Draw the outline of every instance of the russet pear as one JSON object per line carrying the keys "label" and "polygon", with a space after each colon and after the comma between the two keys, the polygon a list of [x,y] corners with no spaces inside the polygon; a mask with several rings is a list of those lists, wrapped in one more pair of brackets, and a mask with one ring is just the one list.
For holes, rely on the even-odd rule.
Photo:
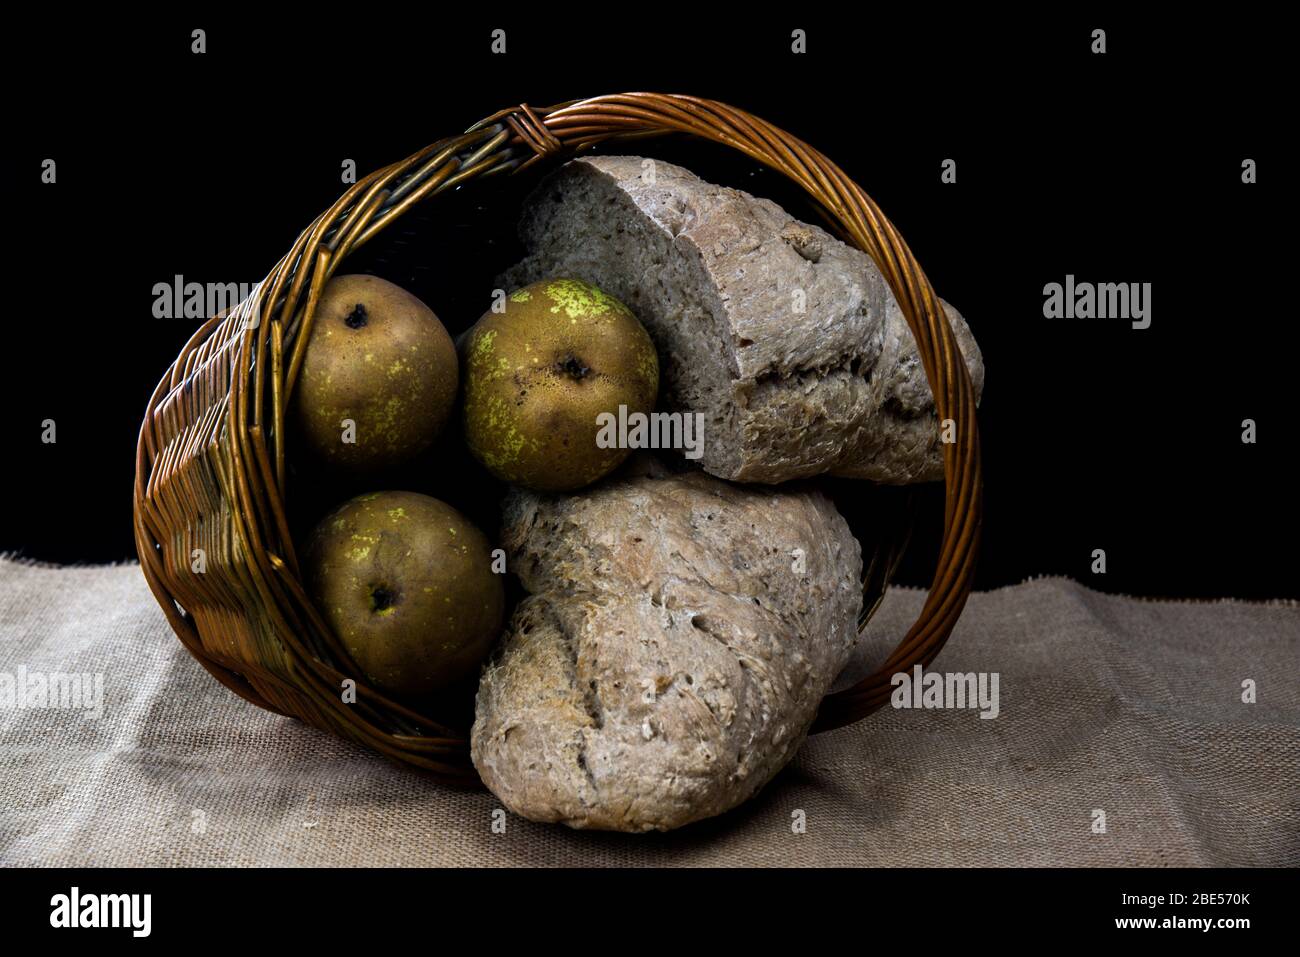
{"label": "russet pear", "polygon": [[542,491],[566,491],[590,484],[617,467],[631,451],[599,442],[601,413],[651,413],[657,398],[659,374],[655,344],[632,312],[621,302],[591,284],[575,279],[550,279],[516,290],[505,298],[503,311],[486,312],[461,341],[464,433],[469,449],[488,470],[506,482]]}
{"label": "russet pear", "polygon": [[454,343],[438,318],[422,301],[392,283],[371,275],[345,275],[332,278],[321,293],[289,412],[299,440],[318,459],[352,471],[374,471],[408,462],[432,443],[448,420],[458,392],[458,369]]}

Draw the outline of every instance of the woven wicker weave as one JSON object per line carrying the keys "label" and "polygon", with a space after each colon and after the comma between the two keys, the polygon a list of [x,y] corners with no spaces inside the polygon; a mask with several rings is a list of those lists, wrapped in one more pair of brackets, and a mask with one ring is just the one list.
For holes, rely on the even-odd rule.
{"label": "woven wicker weave", "polygon": [[[981,477],[974,394],[965,364],[930,283],[899,234],[866,194],[821,153],[755,116],[722,104],[687,96],[634,93],[599,97],[540,110],[523,105],[502,111],[358,182],[312,223],[254,292],[228,315],[212,318],[196,330],[149,400],[138,443],[133,507],[137,547],[145,578],[182,643],[213,676],[248,701],[365,744],[391,757],[425,768],[446,783],[477,784],[464,727],[447,727],[361,684],[355,704],[342,700],[344,651],[304,591],[285,509],[286,458],[284,420],[321,290],[345,259],[417,204],[460,184],[523,171],[605,141],[681,132],[720,143],[782,173],[804,189],[842,236],[874,259],[890,284],[916,339],[940,419],[954,420],[956,441],[944,446],[945,502],[942,545],[929,596],[918,619],[885,663],[857,685],[823,700],[814,730],[825,731],[860,719],[888,700],[891,674],[932,661],[953,629],[971,588],[980,527]],[[896,540],[869,560],[862,625],[877,605],[902,545]],[[192,556],[201,548],[207,568],[196,574]]]}

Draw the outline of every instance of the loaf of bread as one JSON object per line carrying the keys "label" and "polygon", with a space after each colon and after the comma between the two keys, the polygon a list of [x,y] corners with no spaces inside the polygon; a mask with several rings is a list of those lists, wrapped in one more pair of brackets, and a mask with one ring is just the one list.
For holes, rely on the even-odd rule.
{"label": "loaf of bread", "polygon": [[483,669],[471,738],[471,757],[485,783],[511,811],[534,820],[621,831],[667,830],[726,811],[752,796],[784,766],[802,743],[821,700],[853,652],[860,601],[861,549],[832,503],[819,490],[735,487],[697,471],[678,476],[643,458],[630,471],[581,494],[555,497],[512,491],[505,506],[503,538],[511,566],[529,593],[515,611],[500,649]]}
{"label": "loaf of bread", "polygon": [[[896,484],[942,479],[940,434],[930,390],[913,339],[886,281],[868,256],[811,225],[797,221],[772,202],[708,183],[672,163],[625,156],[596,156],[571,161],[542,182],[526,203],[519,230],[528,255],[498,280],[506,290],[552,276],[589,280],[628,304],[649,331],[659,351],[663,386],[662,404],[667,410],[703,413],[703,466],[711,474],[732,480],[772,483],[829,473]],[[963,318],[945,304],[978,396],[983,384],[982,357]]]}

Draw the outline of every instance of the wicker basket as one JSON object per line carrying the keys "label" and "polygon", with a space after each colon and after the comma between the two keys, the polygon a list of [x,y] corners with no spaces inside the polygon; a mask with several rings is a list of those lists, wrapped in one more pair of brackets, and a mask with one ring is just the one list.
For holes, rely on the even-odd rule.
{"label": "wicker basket", "polygon": [[[460,184],[539,167],[600,142],[685,132],[732,148],[790,178],[810,196],[840,236],[875,259],[892,289],[916,339],[940,418],[955,421],[956,441],[943,447],[946,490],[942,546],[928,599],[914,625],[882,667],[856,685],[823,699],[813,731],[823,731],[857,721],[887,701],[892,674],[932,662],[954,627],[971,587],[980,528],[981,476],[974,394],[965,364],[930,283],[899,234],[865,193],[819,152],[755,116],[713,101],[678,95],[637,93],[597,97],[546,109],[509,108],[362,179],[310,225],[254,292],[228,315],[211,318],[198,329],[152,393],[139,437],[134,492],[135,537],[144,576],[181,642],[215,678],[248,701],[364,744],[396,759],[427,769],[444,783],[479,784],[468,755],[467,721],[452,727],[359,684],[355,704],[341,699],[348,658],[304,591],[285,506],[286,458],[284,420],[322,287],[350,254],[376,237],[414,205]],[[863,625],[880,600],[903,544],[898,535],[876,544],[865,576]],[[191,564],[196,549],[202,549],[207,567],[198,575]]]}

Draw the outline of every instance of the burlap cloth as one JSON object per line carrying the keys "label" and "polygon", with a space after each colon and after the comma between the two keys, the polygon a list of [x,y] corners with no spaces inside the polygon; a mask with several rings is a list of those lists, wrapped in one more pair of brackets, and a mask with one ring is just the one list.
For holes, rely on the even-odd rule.
{"label": "burlap cloth", "polygon": [[[31,865],[1296,865],[1300,857],[1300,611],[1288,604],[1160,603],[1105,596],[1066,580],[1050,579],[974,595],[937,669],[999,673],[1000,716],[988,721],[973,710],[884,710],[854,727],[811,738],[793,763],[753,802],[720,818],[662,836],[586,834],[506,816],[503,834],[492,827],[497,801],[489,794],[451,790],[349,743],[246,704],[212,680],[174,639],[135,566],[51,569],[0,560],[0,671],[102,673],[105,714],[96,721],[70,709],[0,708],[0,864]],[[868,656],[879,654],[910,626],[924,597],[920,591],[893,590],[874,619]],[[1256,682],[1257,702],[1243,703],[1242,682]]]}

